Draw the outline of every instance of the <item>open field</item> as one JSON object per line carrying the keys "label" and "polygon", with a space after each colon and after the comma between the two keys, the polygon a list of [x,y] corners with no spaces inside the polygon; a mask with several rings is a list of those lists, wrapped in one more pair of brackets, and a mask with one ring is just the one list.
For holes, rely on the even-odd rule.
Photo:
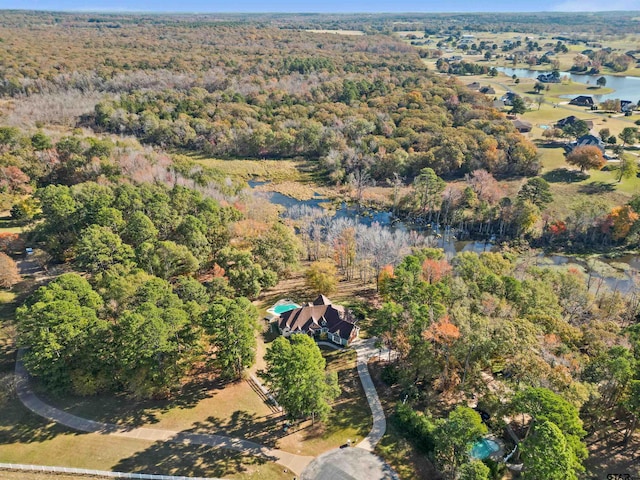
{"label": "open field", "polygon": [[203,165],[214,168],[226,175],[247,180],[253,179],[265,181],[299,181],[304,180],[304,176],[300,170],[303,162],[291,160],[253,160],[249,159],[233,160],[229,160],[209,158],[202,155],[194,154],[187,156],[192,160]]}
{"label": "open field", "polygon": [[[291,475],[285,475],[281,466],[255,458],[224,450],[207,447],[182,444],[172,444],[93,434],[80,434],[51,424],[25,410],[16,398],[3,406],[0,418],[0,461],[4,463],[22,463],[40,465],[61,466],[130,472],[235,478],[246,480],[253,479],[290,479]],[[21,478],[31,478],[26,473]],[[5,478],[2,471],[0,477]]]}
{"label": "open field", "polygon": [[609,208],[628,202],[633,194],[640,194],[640,178],[624,179],[618,184],[615,170],[590,171],[583,175],[574,167],[566,164],[562,147],[547,148],[539,148],[543,167],[541,176],[550,183],[551,191],[555,200],[548,206],[547,210],[553,217],[562,218],[570,213],[573,206],[584,200],[589,201],[599,200],[605,203]]}

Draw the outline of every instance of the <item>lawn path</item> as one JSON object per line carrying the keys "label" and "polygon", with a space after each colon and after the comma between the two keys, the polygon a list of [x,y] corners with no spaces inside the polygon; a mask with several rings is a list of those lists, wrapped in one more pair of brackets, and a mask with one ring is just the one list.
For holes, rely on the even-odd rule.
{"label": "lawn path", "polygon": [[73,415],[45,403],[37,397],[31,388],[28,374],[21,360],[22,351],[19,351],[15,366],[16,390],[19,399],[25,407],[34,413],[56,423],[63,425],[72,429],[85,432],[155,441],[204,445],[234,450],[247,454],[260,457],[280,464],[295,472],[300,473],[315,457],[297,455],[277,449],[273,449],[244,439],[212,434],[200,434],[188,432],[180,432],[142,427],[129,429],[113,424],[98,422]]}

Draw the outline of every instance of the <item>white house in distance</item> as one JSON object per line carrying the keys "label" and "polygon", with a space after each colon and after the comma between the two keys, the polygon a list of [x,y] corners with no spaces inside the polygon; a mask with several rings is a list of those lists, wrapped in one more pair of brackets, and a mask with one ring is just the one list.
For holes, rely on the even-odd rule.
{"label": "white house in distance", "polygon": [[305,333],[316,338],[325,333],[328,340],[339,345],[347,346],[358,337],[360,328],[356,324],[357,320],[350,311],[339,305],[334,305],[325,295],[319,295],[314,301],[295,309],[287,311],[281,314],[278,320],[278,327],[281,335],[287,337],[293,334]]}

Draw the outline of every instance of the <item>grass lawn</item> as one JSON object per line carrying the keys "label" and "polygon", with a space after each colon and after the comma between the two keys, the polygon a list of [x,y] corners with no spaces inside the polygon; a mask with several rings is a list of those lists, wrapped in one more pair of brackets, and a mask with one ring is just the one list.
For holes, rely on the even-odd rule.
{"label": "grass lawn", "polygon": [[[70,431],[40,418],[29,412],[14,398],[2,407],[0,418],[0,462],[42,465],[162,474],[235,478],[240,479],[291,479],[290,475],[283,474],[284,468],[279,465],[225,450],[202,446],[164,443],[94,434],[84,434]],[[28,474],[22,474],[22,478],[33,478]],[[3,471],[0,477],[5,478]]]}
{"label": "grass lawn", "polygon": [[165,401],[142,400],[136,401],[125,395],[101,395],[90,397],[79,397],[71,395],[56,397],[40,392],[40,396],[50,403],[73,414],[99,421],[127,426],[152,426],[156,428],[179,431],[193,429],[220,429],[214,433],[232,433],[236,435],[248,434],[248,431],[240,431],[236,428],[228,428],[233,419],[247,418],[262,419],[268,418],[273,412],[252,389],[248,382],[240,381],[231,384],[207,383],[197,383],[186,385],[181,393],[171,400]]}
{"label": "grass lawn", "polygon": [[625,203],[635,194],[640,193],[640,178],[624,179],[618,184],[615,170],[592,171],[582,174],[574,167],[567,164],[564,156],[563,149],[559,147],[549,148],[543,146],[539,149],[543,167],[541,176],[549,182],[554,199],[547,210],[552,216],[561,218],[571,213],[571,208],[583,199],[591,201],[595,199],[605,202],[609,208]]}
{"label": "grass lawn", "polygon": [[303,180],[305,175],[301,173],[300,169],[304,162],[291,160],[252,160],[248,159],[232,160],[215,159],[196,154],[189,154],[190,159],[209,167],[211,167],[227,175],[248,180],[253,178],[265,181],[296,181]]}
{"label": "grass lawn", "polygon": [[3,211],[5,212],[0,212],[0,233],[20,233],[24,230],[23,227],[18,226],[16,222],[12,218],[9,212]]}

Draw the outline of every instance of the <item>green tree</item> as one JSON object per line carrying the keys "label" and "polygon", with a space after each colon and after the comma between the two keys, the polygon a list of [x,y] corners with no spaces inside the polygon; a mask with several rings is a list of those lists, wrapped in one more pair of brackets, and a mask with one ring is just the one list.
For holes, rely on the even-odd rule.
{"label": "green tree", "polygon": [[517,96],[513,98],[512,103],[512,107],[510,111],[510,113],[515,114],[523,114],[525,113],[527,109],[526,105],[524,101],[521,97]]}
{"label": "green tree", "polygon": [[618,136],[623,142],[623,146],[634,143],[638,135],[638,127],[625,127],[622,131]]}
{"label": "green tree", "polygon": [[307,271],[305,275],[307,287],[314,293],[328,295],[332,294],[336,291],[338,283],[337,270],[335,265],[333,262],[326,260],[321,260],[312,263]]}
{"label": "green tree", "polygon": [[586,122],[582,120],[576,120],[572,123],[567,123],[562,129],[564,135],[570,137],[577,138],[576,139],[588,134],[590,130]]}
{"label": "green tree", "polygon": [[72,388],[74,373],[79,376],[96,374],[100,351],[94,348],[96,340],[100,338],[108,328],[107,322],[98,319],[97,311],[102,308],[102,300],[85,279],[76,274],[64,274],[48,285],[37,290],[16,312],[19,346],[28,347],[23,356],[24,363],[29,372],[54,391],[67,391]]}
{"label": "green tree", "polygon": [[211,338],[211,344],[215,349],[213,365],[220,370],[222,378],[226,380],[234,380],[242,378],[245,368],[250,367],[255,361],[257,321],[258,315],[256,307],[252,305],[250,301],[245,298],[230,299],[223,297],[217,297],[204,317],[203,322],[206,332]]}
{"label": "green tree", "polygon": [[267,270],[263,270],[261,266],[253,261],[251,253],[247,251],[240,250],[230,247],[224,247],[218,254],[216,260],[217,264],[224,269],[227,278],[231,287],[235,289],[238,295],[253,298],[257,297],[263,287],[273,286],[277,278],[274,272]]}
{"label": "green tree", "polygon": [[605,87],[607,82],[606,78],[603,76],[597,79],[596,83],[599,88]]}
{"label": "green tree", "polygon": [[31,142],[34,150],[38,151],[47,150],[52,148],[52,143],[50,138],[45,134],[41,131],[37,131],[31,138]]}
{"label": "green tree", "polygon": [[490,475],[491,471],[482,461],[478,460],[472,460],[463,464],[462,464],[459,470],[459,475],[458,480],[490,480]]}
{"label": "green tree", "polygon": [[172,241],[163,241],[156,244],[151,242],[146,242],[140,245],[136,250],[136,256],[139,265],[149,273],[160,277],[164,279],[170,279],[182,275],[186,275],[195,272],[199,267],[199,262],[186,246],[177,244]]}
{"label": "green tree", "polygon": [[339,395],[340,391],[337,381],[337,374],[333,372],[329,373],[325,371],[326,363],[318,347],[312,338],[303,334],[294,334],[289,339],[279,336],[272,344],[265,355],[267,370],[260,373],[271,392],[290,417],[297,418],[312,415],[314,422],[316,416],[321,420],[325,420],[330,410],[330,403]]}
{"label": "green tree", "polygon": [[548,204],[552,202],[553,197],[550,191],[550,187],[547,181],[540,177],[535,177],[530,179],[523,185],[518,193],[518,199],[523,201],[528,200],[537,206],[542,210]]}
{"label": "green tree", "polygon": [[97,225],[92,225],[83,231],[75,249],[76,253],[76,261],[79,267],[93,273],[106,270],[113,265],[120,263],[126,263],[133,258],[133,251],[129,245],[123,243],[120,237],[108,228]]}
{"label": "green tree", "polygon": [[586,433],[583,428],[582,420],[580,419],[578,409],[558,395],[545,388],[528,388],[517,393],[512,400],[511,407],[515,413],[529,414],[531,418],[525,436],[525,441],[534,427],[538,424],[547,421],[553,423],[564,434],[571,456],[571,468],[575,471],[583,471],[582,462],[588,455],[586,448],[581,439]]}
{"label": "green tree", "polygon": [[536,93],[539,94],[540,94],[540,92],[544,90],[545,87],[543,83],[538,82],[537,81],[533,88]]}
{"label": "green tree", "polygon": [[628,389],[627,396],[623,402],[623,405],[629,415],[629,420],[626,432],[625,433],[625,443],[629,441],[637,428],[638,424],[638,419],[640,419],[640,380],[631,380]]}
{"label": "green tree", "polygon": [[447,418],[439,421],[434,433],[435,445],[435,460],[440,471],[449,479],[457,478],[459,467],[468,461],[468,455],[474,442],[481,438],[488,431],[479,414],[469,407],[458,406],[450,412]]}
{"label": "green tree", "polygon": [[522,478],[526,480],[577,480],[576,471],[572,468],[571,451],[566,439],[560,429],[552,422],[545,420],[536,424],[532,435],[521,443],[521,456],[523,463]]}
{"label": "green tree", "polygon": [[620,164],[618,170],[618,183],[620,183],[624,177],[624,179],[628,179],[636,177],[638,172],[638,161],[632,156],[628,154],[623,154],[620,159]]}
{"label": "green tree", "polygon": [[128,216],[127,223],[122,235],[123,239],[132,246],[136,247],[147,241],[155,241],[158,235],[158,231],[149,217],[140,211],[135,211]]}
{"label": "green tree", "polygon": [[435,208],[441,204],[441,199],[440,195],[444,190],[447,184],[441,178],[436,175],[435,171],[431,168],[423,168],[418,176],[414,180],[413,184],[414,188],[414,197],[416,206],[422,214],[429,212],[430,218]]}

